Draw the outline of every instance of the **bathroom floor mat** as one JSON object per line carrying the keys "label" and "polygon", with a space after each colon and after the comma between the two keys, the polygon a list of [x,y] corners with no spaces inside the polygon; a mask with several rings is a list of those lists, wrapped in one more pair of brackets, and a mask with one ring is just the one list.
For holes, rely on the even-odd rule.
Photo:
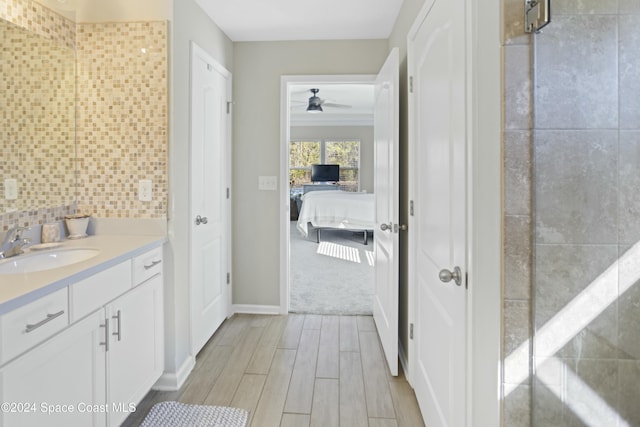
{"label": "bathroom floor mat", "polygon": [[140,427],[245,427],[248,419],[248,411],[243,409],[227,407],[198,405],[186,404],[173,401],[167,401],[155,404],[146,416]]}

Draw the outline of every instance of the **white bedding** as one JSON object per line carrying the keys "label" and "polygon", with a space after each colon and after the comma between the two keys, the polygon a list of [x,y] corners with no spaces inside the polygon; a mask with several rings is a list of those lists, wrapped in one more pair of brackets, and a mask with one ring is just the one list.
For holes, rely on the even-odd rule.
{"label": "white bedding", "polygon": [[326,227],[350,230],[373,230],[375,223],[375,199],[374,194],[339,191],[317,191],[309,192],[302,196],[302,208],[298,218],[297,227],[303,235],[308,236],[308,225],[309,221],[315,227]]}

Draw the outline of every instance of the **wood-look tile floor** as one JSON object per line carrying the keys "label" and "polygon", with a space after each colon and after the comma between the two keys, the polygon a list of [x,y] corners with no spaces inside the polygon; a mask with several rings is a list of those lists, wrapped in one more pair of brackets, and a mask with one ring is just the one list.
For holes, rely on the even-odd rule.
{"label": "wood-look tile floor", "polygon": [[366,426],[377,427],[398,426],[417,427],[424,426],[413,391],[402,374],[396,378],[390,375],[371,316],[331,316],[291,314],[286,316],[236,315],[225,321],[197,357],[195,369],[180,390],[172,392],[151,391],[138,406],[137,410],[123,423],[126,427],[139,425],[153,404],[161,401],[174,400],[186,403],[240,407],[250,411],[249,427],[329,427],[333,426],[352,427]]}

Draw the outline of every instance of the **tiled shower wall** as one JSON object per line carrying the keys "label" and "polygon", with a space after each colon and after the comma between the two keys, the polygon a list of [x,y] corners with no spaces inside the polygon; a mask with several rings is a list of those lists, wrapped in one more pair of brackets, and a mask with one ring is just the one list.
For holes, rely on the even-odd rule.
{"label": "tiled shower wall", "polygon": [[[78,88],[78,159],[79,163],[78,192],[78,211],[99,217],[112,218],[161,218],[166,216],[168,183],[167,168],[168,101],[167,22],[134,22],[130,23],[77,24]],[[151,202],[138,201],[138,182],[142,179],[153,180],[153,198]]]}
{"label": "tiled shower wall", "polygon": [[504,253],[503,267],[503,427],[519,427],[530,426],[531,379],[530,372],[531,348],[531,330],[532,237],[532,109],[531,36],[524,32],[524,2],[520,0],[503,0],[503,126],[503,158],[504,162],[503,205],[503,249]]}
{"label": "tiled shower wall", "polygon": [[504,217],[503,426],[640,426],[640,407],[637,403],[640,378],[640,282],[640,244],[640,198],[637,194],[640,180],[640,2],[631,0],[588,1],[552,0],[552,23],[536,36],[525,36],[522,30],[522,1],[504,0]]}
{"label": "tiled shower wall", "polygon": [[536,330],[534,351],[535,371],[532,393],[532,417],[534,426],[636,426],[640,425],[640,310],[640,196],[640,48],[640,2],[626,0],[584,1],[554,0],[552,24],[534,39],[534,118],[535,266],[533,326]]}

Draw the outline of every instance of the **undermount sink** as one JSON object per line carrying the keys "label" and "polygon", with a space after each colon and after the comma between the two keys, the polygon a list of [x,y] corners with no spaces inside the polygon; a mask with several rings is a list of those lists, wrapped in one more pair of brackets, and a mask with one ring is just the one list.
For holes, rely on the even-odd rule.
{"label": "undermount sink", "polygon": [[16,256],[2,261],[0,261],[0,274],[11,274],[35,272],[63,267],[89,259],[98,255],[100,251],[98,249],[86,248],[70,248],[68,249],[59,249],[43,252]]}

